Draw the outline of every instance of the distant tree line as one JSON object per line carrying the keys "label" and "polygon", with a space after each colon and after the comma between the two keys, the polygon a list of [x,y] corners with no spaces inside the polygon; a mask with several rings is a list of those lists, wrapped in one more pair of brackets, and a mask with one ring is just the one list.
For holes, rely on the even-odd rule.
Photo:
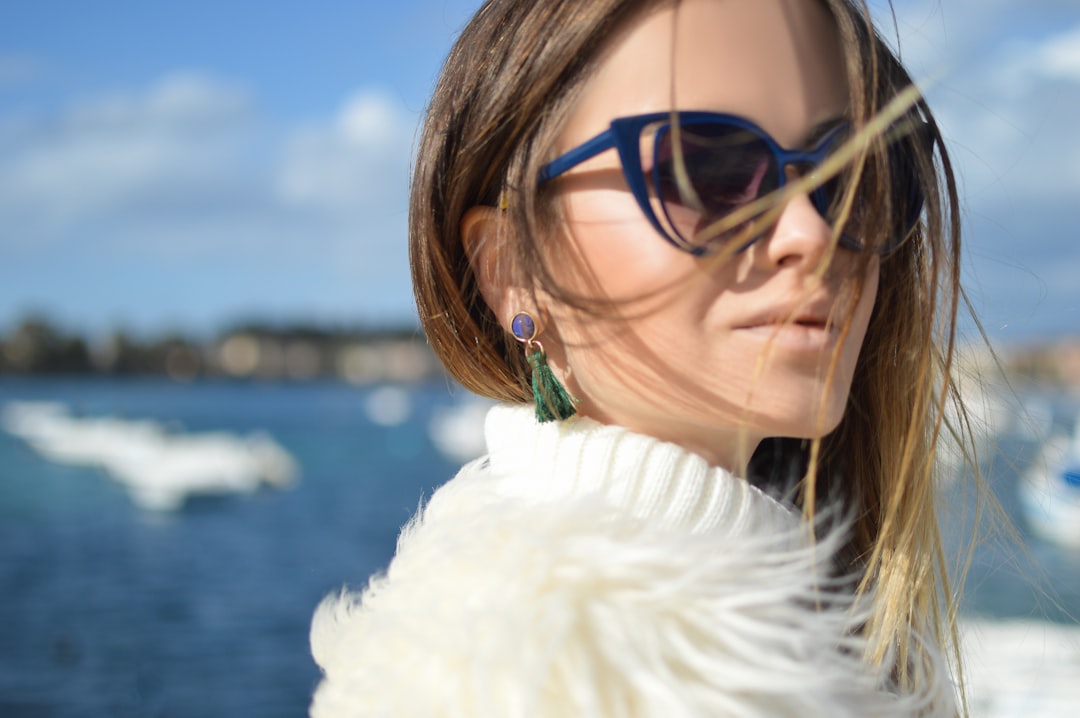
{"label": "distant tree line", "polygon": [[144,339],[121,331],[93,340],[60,327],[41,316],[23,318],[7,335],[0,335],[0,374],[43,376],[68,375],[94,375],[115,376],[160,375],[182,380],[216,376],[243,378],[299,380],[332,377],[343,378],[359,383],[378,381],[411,381],[438,375],[437,363],[415,327],[341,328],[299,324],[283,325],[253,322],[234,325],[208,339],[198,340],[176,334]]}

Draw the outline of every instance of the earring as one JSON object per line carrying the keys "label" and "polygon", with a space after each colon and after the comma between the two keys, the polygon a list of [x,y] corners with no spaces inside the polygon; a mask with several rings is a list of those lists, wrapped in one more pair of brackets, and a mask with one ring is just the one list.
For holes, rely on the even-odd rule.
{"label": "earring", "polygon": [[576,413],[575,404],[578,400],[571,396],[555,376],[546,361],[546,355],[542,345],[536,338],[538,331],[536,323],[531,315],[526,312],[520,312],[512,318],[511,329],[514,337],[525,346],[528,361],[532,369],[531,381],[537,421],[542,423],[569,418]]}

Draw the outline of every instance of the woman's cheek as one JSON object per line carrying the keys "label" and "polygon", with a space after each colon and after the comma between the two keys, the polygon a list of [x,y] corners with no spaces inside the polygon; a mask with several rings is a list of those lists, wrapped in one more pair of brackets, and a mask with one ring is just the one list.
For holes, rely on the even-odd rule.
{"label": "woman's cheek", "polygon": [[583,286],[583,290],[599,289],[605,299],[632,300],[667,288],[695,269],[693,256],[674,247],[656,232],[627,191],[599,191],[579,192],[566,200],[566,225],[561,239],[568,243],[567,259],[580,263],[585,277],[592,280],[593,287]]}

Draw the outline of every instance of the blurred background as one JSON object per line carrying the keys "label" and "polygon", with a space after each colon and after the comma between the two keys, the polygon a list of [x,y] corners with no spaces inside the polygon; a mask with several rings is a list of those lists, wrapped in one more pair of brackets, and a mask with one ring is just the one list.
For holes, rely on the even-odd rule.
{"label": "blurred background", "polygon": [[[418,123],[442,59],[479,0],[400,0],[391,3],[321,0],[303,6],[235,0],[177,3],[0,0],[0,716],[303,715],[318,674],[306,648],[309,616],[321,597],[347,584],[358,588],[390,558],[398,526],[476,447],[481,404],[447,382],[424,345],[414,318],[405,247],[407,182]],[[999,374],[977,341],[963,347],[964,368],[989,380],[970,389],[986,435],[984,468],[1022,542],[991,541],[977,552],[964,609],[973,635],[973,677],[979,715],[1057,715],[1078,700],[1080,649],[1073,628],[1080,608],[1080,251],[1077,247],[1080,191],[1080,5],[1072,0],[870,0],[871,9],[932,101],[961,177],[968,294],[1006,371]],[[947,527],[958,546],[971,525],[960,483],[945,482]]]}

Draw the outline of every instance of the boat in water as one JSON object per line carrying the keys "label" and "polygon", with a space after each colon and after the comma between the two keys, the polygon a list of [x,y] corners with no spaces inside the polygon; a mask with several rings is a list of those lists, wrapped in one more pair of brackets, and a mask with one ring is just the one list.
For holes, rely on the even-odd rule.
{"label": "boat in water", "polygon": [[84,417],[73,415],[68,405],[57,402],[30,402],[12,401],[0,408],[0,427],[23,440],[40,456],[55,463],[98,468],[123,485],[139,507],[166,512],[180,508],[189,496],[249,493],[263,486],[286,486],[296,479],[298,468],[294,458],[270,436],[262,432],[240,435],[227,432],[194,433],[169,431],[161,424],[148,420],[132,420],[108,416]]}
{"label": "boat in water", "polygon": [[1067,548],[1080,550],[1080,419],[1074,423],[1072,435],[1057,431],[1044,443],[1038,459],[1022,477],[1019,486],[1019,498],[1028,526],[1035,535],[1044,540]]}
{"label": "boat in water", "polygon": [[486,450],[484,424],[488,412],[495,402],[473,395],[467,395],[451,406],[440,407],[435,410],[428,425],[428,434],[433,444],[443,457],[453,463],[462,463],[470,461],[484,454]]}

